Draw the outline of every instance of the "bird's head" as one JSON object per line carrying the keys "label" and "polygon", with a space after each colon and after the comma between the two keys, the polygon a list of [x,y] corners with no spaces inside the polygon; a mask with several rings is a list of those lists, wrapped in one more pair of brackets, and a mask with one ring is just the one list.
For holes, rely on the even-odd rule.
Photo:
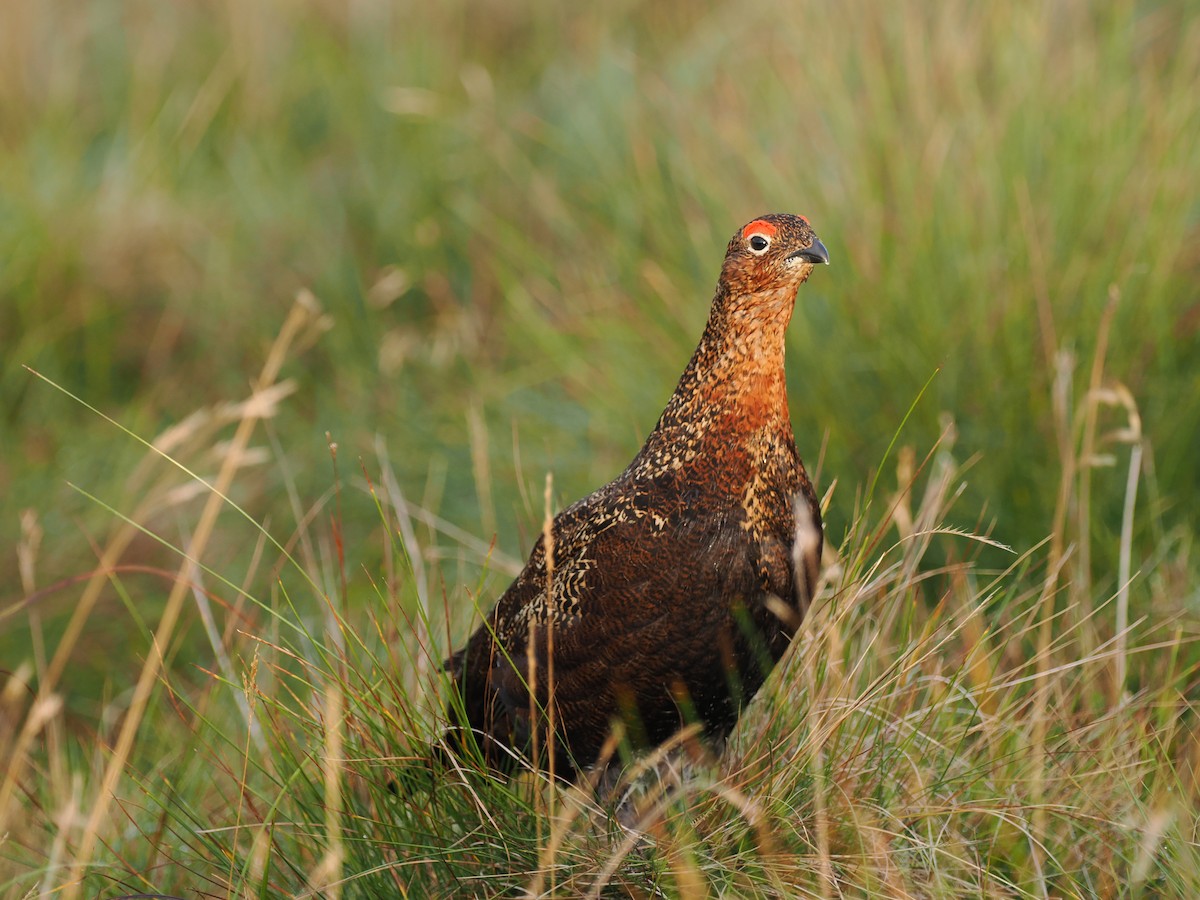
{"label": "bird's head", "polygon": [[816,264],[829,264],[828,251],[816,236],[806,217],[790,214],[768,214],[755,219],[738,230],[729,243],[721,274],[722,283],[732,295],[787,294],[794,298],[794,292],[808,277]]}

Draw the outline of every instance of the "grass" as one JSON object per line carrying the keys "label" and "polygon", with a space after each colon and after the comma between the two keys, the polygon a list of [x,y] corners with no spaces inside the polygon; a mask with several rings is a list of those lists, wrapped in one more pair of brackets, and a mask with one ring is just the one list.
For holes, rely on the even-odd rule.
{"label": "grass", "polygon": [[[1195,493],[1199,418],[1197,273],[1200,21],[1183,3],[1023,4],[996,10],[920,4],[763,7],[628,4],[616,15],[532,3],[527,9],[243,4],[216,9],[104,3],[11,5],[0,41],[0,541],[0,797],[0,893],[381,894],[1190,896],[1197,893]],[[642,780],[632,837],[595,798],[526,773],[508,785],[456,771],[424,793],[392,795],[386,784],[438,729],[438,662],[506,583],[540,527],[547,471],[560,506],[613,477],[649,430],[700,331],[724,239],[738,223],[772,208],[808,213],[835,262],[802,290],[788,364],[798,444],[830,496],[827,584],[795,648],[717,761],[689,742]]]}

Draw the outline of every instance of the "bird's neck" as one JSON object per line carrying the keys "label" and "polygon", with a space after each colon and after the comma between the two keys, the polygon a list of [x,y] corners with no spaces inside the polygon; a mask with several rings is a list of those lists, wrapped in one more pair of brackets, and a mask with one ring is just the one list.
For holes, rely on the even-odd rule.
{"label": "bird's neck", "polygon": [[785,336],[795,294],[794,287],[790,293],[765,304],[762,297],[742,299],[718,295],[702,338],[648,443],[689,440],[706,443],[709,438],[725,441],[737,440],[739,435],[761,434],[765,429],[791,435],[784,366]]}

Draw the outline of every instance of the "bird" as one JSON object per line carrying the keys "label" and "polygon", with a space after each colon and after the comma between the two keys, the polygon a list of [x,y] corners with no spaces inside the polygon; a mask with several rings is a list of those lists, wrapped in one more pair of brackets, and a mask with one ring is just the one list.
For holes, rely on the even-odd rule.
{"label": "bird", "polygon": [[661,416],[629,466],[611,482],[561,511],[536,541],[524,567],[464,645],[442,664],[453,690],[442,747],[463,758],[469,746],[492,770],[511,771],[518,759],[570,781],[596,765],[617,721],[635,747],[659,746],[688,722],[698,721],[708,738],[721,742],[790,644],[816,587],[823,539],[819,501],[796,447],[790,419],[784,369],[785,337],[799,288],[830,255],[804,215],[766,214],[741,227],[729,241],[705,329]]}

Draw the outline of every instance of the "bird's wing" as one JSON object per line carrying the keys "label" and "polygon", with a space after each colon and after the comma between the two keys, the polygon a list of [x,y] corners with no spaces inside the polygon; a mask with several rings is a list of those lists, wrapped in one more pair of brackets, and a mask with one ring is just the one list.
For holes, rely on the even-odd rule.
{"label": "bird's wing", "polygon": [[[717,686],[727,683],[727,670],[735,667],[733,643],[741,626],[735,619],[739,599],[750,606],[762,595],[756,561],[736,514],[693,516],[682,506],[666,528],[645,515],[593,516],[587,520],[587,540],[571,543],[571,521],[566,522],[550,576],[552,602],[547,603],[544,546],[497,605],[496,630],[503,638],[492,651],[488,681],[510,715],[522,717],[529,704],[530,660],[535,665],[539,699],[546,697],[552,643],[555,704],[576,732],[604,736],[611,717],[626,701],[621,692],[636,696],[644,714],[670,717],[668,733],[678,726],[678,712],[671,701],[674,692],[709,680]],[[648,707],[646,695],[656,698]]]}

